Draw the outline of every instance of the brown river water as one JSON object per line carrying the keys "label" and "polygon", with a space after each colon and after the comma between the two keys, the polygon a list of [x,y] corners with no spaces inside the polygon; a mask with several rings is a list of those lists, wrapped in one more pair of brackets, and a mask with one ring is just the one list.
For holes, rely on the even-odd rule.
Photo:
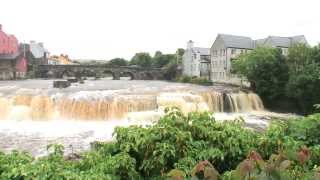
{"label": "brown river water", "polygon": [[113,141],[112,133],[115,127],[120,126],[126,127],[130,125],[145,125],[154,123],[162,116],[165,108],[174,106],[178,107],[185,113],[196,111],[212,111],[217,120],[228,120],[241,117],[245,119],[247,126],[256,129],[261,130],[266,128],[272,117],[288,117],[288,114],[279,114],[270,112],[264,109],[263,103],[257,95],[251,92],[245,92],[236,87],[224,85],[205,86],[159,81],[94,80],[86,80],[84,84],[73,83],[71,87],[63,89],[52,88],[53,80],[27,80],[25,81],[0,81],[0,151],[9,152],[14,149],[27,151],[36,156],[41,156],[47,154],[46,146],[53,143],[64,144],[67,153],[84,151],[90,149],[90,142],[97,141]]}

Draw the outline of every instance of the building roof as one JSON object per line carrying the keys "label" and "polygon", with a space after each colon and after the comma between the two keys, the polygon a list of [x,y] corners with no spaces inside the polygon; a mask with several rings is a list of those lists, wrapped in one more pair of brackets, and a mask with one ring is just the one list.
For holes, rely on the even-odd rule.
{"label": "building roof", "polygon": [[253,49],[253,42],[251,38],[250,37],[240,36],[231,35],[225,34],[218,34],[218,38],[219,37],[223,40],[226,47],[242,48],[247,49]]}
{"label": "building roof", "polygon": [[210,49],[208,48],[194,47],[192,48],[193,52],[197,52],[201,54],[199,55],[210,55]]}
{"label": "building roof", "polygon": [[269,45],[275,47],[290,47],[292,44],[297,43],[307,43],[307,41],[304,35],[300,35],[298,36],[287,37],[273,36],[268,36],[267,38],[263,39],[261,39],[255,40],[255,45],[258,46],[265,45]]}
{"label": "building roof", "polygon": [[263,46],[267,45],[275,47],[290,47],[292,44],[297,43],[307,43],[307,41],[304,35],[293,36],[289,37],[271,36],[266,37],[268,38],[253,40],[249,37],[244,36],[240,36],[224,34],[218,34],[218,39],[219,37],[223,40],[225,47],[249,49],[253,49],[258,46]]}
{"label": "building roof", "polygon": [[19,52],[15,52],[17,53],[9,54],[0,54],[0,60],[13,60],[17,58],[20,54]]}

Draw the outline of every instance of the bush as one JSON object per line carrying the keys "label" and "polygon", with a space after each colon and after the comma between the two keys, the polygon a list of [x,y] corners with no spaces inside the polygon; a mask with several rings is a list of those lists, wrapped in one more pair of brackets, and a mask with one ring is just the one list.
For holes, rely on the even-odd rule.
{"label": "bush", "polygon": [[192,177],[200,179],[206,178],[217,179],[250,179],[263,177],[267,179],[293,179],[312,178],[320,173],[320,169],[315,169],[320,163],[320,147],[319,134],[317,130],[320,123],[320,115],[316,114],[307,117],[285,121],[275,120],[265,132],[259,133],[249,129],[245,128],[243,120],[225,121],[216,121],[210,113],[192,113],[185,115],[176,108],[166,109],[166,115],[155,124],[147,127],[133,126],[116,128],[114,134],[117,141],[111,143],[93,142],[91,150],[72,157],[64,157],[62,145],[53,145],[48,147],[49,155],[36,159],[32,158],[29,154],[14,151],[10,154],[0,153],[0,179],[113,179],[161,179],[168,177],[175,179],[179,179]]}

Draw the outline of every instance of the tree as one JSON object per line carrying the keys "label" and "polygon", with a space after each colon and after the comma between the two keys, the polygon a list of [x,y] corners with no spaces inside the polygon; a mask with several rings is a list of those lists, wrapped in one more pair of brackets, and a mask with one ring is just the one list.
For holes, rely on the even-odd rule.
{"label": "tree", "polygon": [[318,45],[312,48],[312,57],[314,58],[314,62],[320,64],[320,44],[318,44]]}
{"label": "tree", "polygon": [[152,66],[156,68],[162,68],[168,65],[168,64],[176,61],[176,55],[174,54],[164,54],[160,51],[156,51],[156,52],[153,58],[153,62]]}
{"label": "tree", "polygon": [[308,64],[300,71],[295,73],[291,73],[290,76],[289,82],[288,82],[286,91],[288,96],[292,98],[296,99],[297,103],[304,114],[305,113],[310,113],[314,111],[314,105],[320,103],[320,93],[319,89],[320,85],[320,66],[316,64]]}
{"label": "tree", "polygon": [[178,48],[176,52],[177,59],[177,63],[180,64],[182,63],[182,58],[185,52],[185,50],[181,48]]}
{"label": "tree", "polygon": [[312,48],[302,44],[298,44],[289,48],[289,53],[287,61],[289,65],[290,69],[290,77],[286,89],[287,96],[295,99],[303,113],[311,113],[314,109],[313,105],[319,103],[320,103],[320,93],[319,89],[320,85],[320,47],[316,46]]}
{"label": "tree", "polygon": [[115,59],[111,59],[108,63],[108,65],[113,66],[127,66],[128,65],[128,61],[122,58],[113,58]]}
{"label": "tree", "polygon": [[271,48],[261,47],[252,51],[251,53],[242,55],[236,60],[232,61],[232,68],[234,72],[242,76],[246,77],[251,84],[255,87],[255,90],[264,100],[271,101],[279,97],[284,96],[285,88],[286,84],[288,80],[288,68],[285,62],[285,58],[284,57],[279,49]]}
{"label": "tree", "polygon": [[137,65],[143,67],[150,68],[152,64],[152,58],[149,53],[146,53],[142,52],[140,53],[136,53],[132,59],[131,58],[130,65]]}
{"label": "tree", "polygon": [[170,80],[171,80],[175,79],[178,75],[178,66],[175,62],[171,61],[170,63],[166,65],[163,69],[164,71],[164,75],[165,79]]}
{"label": "tree", "polygon": [[295,44],[289,48],[288,52],[287,63],[289,67],[291,73],[296,73],[304,68],[304,66],[313,62],[315,60],[312,58],[312,54],[316,52],[315,50],[313,53],[313,49],[309,47],[305,44],[301,44],[297,43],[299,44]]}

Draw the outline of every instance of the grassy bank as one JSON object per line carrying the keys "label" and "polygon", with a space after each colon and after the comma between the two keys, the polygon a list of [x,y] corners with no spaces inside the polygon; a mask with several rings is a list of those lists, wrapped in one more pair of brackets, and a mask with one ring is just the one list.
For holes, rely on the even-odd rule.
{"label": "grassy bank", "polygon": [[212,81],[208,80],[207,78],[201,77],[194,77],[186,76],[182,76],[180,77],[179,77],[175,80],[178,82],[185,83],[189,83],[201,85],[209,86],[213,84]]}

